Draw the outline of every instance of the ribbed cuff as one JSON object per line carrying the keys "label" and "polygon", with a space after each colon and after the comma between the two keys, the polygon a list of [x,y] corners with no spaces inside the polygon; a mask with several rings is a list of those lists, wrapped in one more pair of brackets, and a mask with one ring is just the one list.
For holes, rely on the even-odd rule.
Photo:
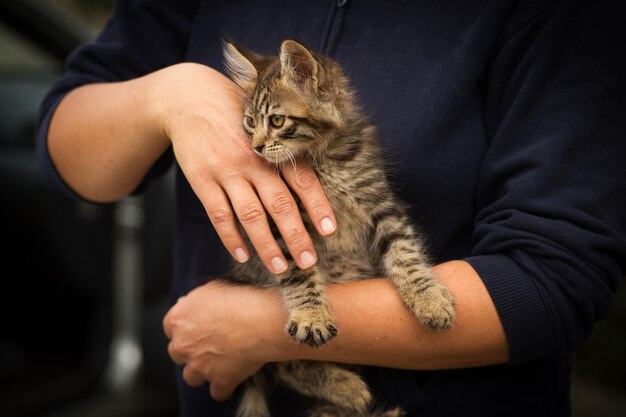
{"label": "ribbed cuff", "polygon": [[481,255],[465,259],[476,271],[483,281],[495,305],[508,340],[510,353],[509,363],[513,364],[552,354],[557,351],[557,346],[554,327],[549,311],[541,292],[537,285],[527,273],[509,257],[504,255]]}

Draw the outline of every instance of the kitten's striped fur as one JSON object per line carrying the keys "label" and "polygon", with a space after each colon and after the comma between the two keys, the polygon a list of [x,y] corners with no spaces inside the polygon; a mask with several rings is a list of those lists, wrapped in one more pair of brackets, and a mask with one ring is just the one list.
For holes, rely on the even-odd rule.
{"label": "kitten's striped fur", "polygon": [[[269,273],[258,258],[253,256],[246,264],[235,264],[231,280],[261,286],[278,286],[281,290],[290,317],[285,329],[297,342],[318,346],[332,340],[338,330],[324,293],[324,284],[385,276],[397,287],[403,301],[422,323],[433,329],[444,329],[450,326],[455,316],[454,299],[448,290],[436,280],[422,247],[419,234],[411,223],[403,203],[394,195],[383,166],[376,131],[357,105],[348,80],[334,60],[309,50],[295,41],[287,40],[282,43],[278,58],[263,56],[230,42],[224,44],[226,67],[231,77],[245,92],[244,127],[251,137],[251,145],[259,155],[277,166],[298,162],[310,164],[317,173],[335,213],[338,227],[335,236],[325,238],[318,236],[305,210],[299,209],[314,242],[318,257],[318,264],[310,270],[299,270],[292,260],[287,272],[277,277]],[[247,382],[238,417],[269,417],[264,393],[268,377],[281,382],[303,394],[320,399],[320,407],[312,411],[311,416],[400,416],[400,409],[383,412],[371,411],[371,394],[357,373],[335,364],[299,361],[269,365]],[[286,255],[284,243],[275,229],[275,235]]]}

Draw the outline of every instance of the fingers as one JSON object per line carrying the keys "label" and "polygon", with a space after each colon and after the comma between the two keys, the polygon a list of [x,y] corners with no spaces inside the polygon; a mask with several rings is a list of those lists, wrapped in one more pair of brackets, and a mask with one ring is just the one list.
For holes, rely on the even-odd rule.
{"label": "fingers", "polygon": [[196,388],[202,386],[206,382],[207,382],[205,378],[199,373],[193,370],[188,366],[184,366],[182,376],[184,381],[189,385]]}
{"label": "fingers", "polygon": [[195,370],[187,364],[187,357],[183,352],[176,348],[173,338],[173,326],[171,320],[172,309],[170,309],[163,320],[163,325],[166,336],[170,341],[167,347],[167,351],[170,358],[175,364],[184,366],[182,374],[183,380],[189,385],[193,387],[198,387],[202,385],[206,382],[206,378],[199,372]]}
{"label": "fingers", "polygon": [[166,337],[170,340],[172,339],[172,331],[170,321],[171,310],[169,310],[163,319],[162,324],[163,330]]}
{"label": "fingers", "polygon": [[185,382],[192,387],[197,388],[208,382],[209,384],[209,390],[211,397],[217,401],[224,401],[230,398],[233,394],[238,384],[223,384],[216,381],[214,382],[208,380],[200,373],[195,371],[189,366],[185,366],[182,373],[182,377]]}
{"label": "fingers", "polygon": [[230,398],[233,394],[237,386],[238,385],[226,384],[222,384],[215,382],[207,381],[203,375],[195,371],[189,366],[185,366],[182,373],[182,377],[185,382],[192,387],[197,388],[208,382],[209,384],[209,391],[212,398],[217,401],[224,401]]}
{"label": "fingers", "polygon": [[312,267],[317,262],[317,256],[310,236],[304,225],[303,221],[296,202],[289,189],[278,176],[273,176],[256,180],[255,185],[262,202],[276,225],[292,257],[299,267],[305,269]]}
{"label": "fingers", "polygon": [[267,215],[271,216],[292,258],[301,269],[311,268],[318,261],[311,237],[306,229],[291,190],[297,194],[318,232],[323,236],[329,236],[335,233],[336,223],[330,204],[314,171],[309,167],[303,165],[294,170],[289,168],[284,170],[284,177],[289,186],[277,175],[273,172],[256,171],[248,175],[233,175],[219,179],[219,183],[213,179],[194,181],[194,190],[203,203],[208,216],[225,247],[238,262],[246,262],[250,256],[249,250],[237,224],[238,220],[266,268],[274,274],[284,273],[288,267],[287,261],[271,230]]}
{"label": "fingers", "polygon": [[238,219],[267,269],[276,274],[284,273],[289,266],[271,231],[264,207],[251,184],[241,177],[233,177],[224,182],[224,187],[231,201]]}
{"label": "fingers", "polygon": [[206,380],[201,373],[195,371],[190,367],[186,366],[186,357],[182,352],[177,349],[173,340],[173,331],[171,319],[172,309],[170,309],[163,320],[163,326],[166,336],[170,341],[167,347],[167,351],[170,358],[175,364],[184,366],[182,376],[184,381],[189,385],[193,387],[200,387]]}
{"label": "fingers", "polygon": [[216,382],[212,382],[209,387],[210,389],[210,393],[211,397],[217,401],[224,401],[230,398],[233,394],[236,388],[236,385],[226,384],[220,384]]}
{"label": "fingers", "polygon": [[249,252],[244,240],[240,233],[228,199],[220,185],[213,181],[208,181],[202,188],[201,194],[207,197],[202,199],[205,203],[205,209],[210,220],[224,245],[234,259],[241,263],[246,262],[249,258]]}
{"label": "fingers", "polygon": [[168,346],[168,352],[175,363],[183,366],[182,377],[186,384],[192,387],[197,388],[208,382],[210,386],[210,394],[212,398],[218,401],[224,401],[232,396],[238,384],[226,384],[215,381],[215,382],[210,381],[203,373],[196,370],[190,365],[186,365],[184,360],[180,357],[170,343]]}
{"label": "fingers", "polygon": [[172,341],[168,345],[168,353],[173,362],[179,365],[183,366],[182,377],[186,384],[192,387],[197,388],[203,385],[204,383],[209,382],[210,386],[210,393],[211,397],[218,401],[224,401],[232,396],[238,384],[226,384],[215,381],[216,382],[211,382],[208,377],[201,372],[196,370],[190,365],[185,363],[184,357],[176,351]]}
{"label": "fingers", "polygon": [[318,232],[323,236],[330,236],[334,234],[336,229],[336,221],[333,211],[320,182],[312,168],[303,164],[299,164],[296,170],[286,166],[282,173],[285,180],[293,191],[297,194]]}
{"label": "fingers", "polygon": [[[173,336],[172,322],[171,320],[173,312],[175,306],[174,306],[168,310],[164,317],[162,321],[162,325],[164,333],[168,339],[169,340],[171,340]],[[182,296],[178,298],[177,302],[180,301],[186,297]]]}
{"label": "fingers", "polygon": [[[229,313],[221,315],[216,313],[224,310],[225,305],[233,305],[233,298],[213,296],[215,290],[228,289],[218,281],[216,284],[208,283],[191,291],[187,295],[180,297],[163,318],[163,329],[168,338],[167,353],[173,362],[182,367],[182,377],[185,383],[193,387],[200,387],[207,381],[211,386],[211,396],[220,401],[230,397],[239,383],[259,370],[263,365],[262,361],[253,360],[255,353],[249,350],[250,346],[246,344],[249,337],[249,331],[240,331],[240,337],[233,340],[219,336],[224,334],[224,329],[232,334],[232,329],[242,327],[223,319],[233,315]],[[220,299],[224,305],[215,306],[214,302],[209,303],[214,307],[208,310],[204,307],[207,299]],[[248,314],[243,316],[248,322]],[[246,343],[242,343],[242,338]]]}

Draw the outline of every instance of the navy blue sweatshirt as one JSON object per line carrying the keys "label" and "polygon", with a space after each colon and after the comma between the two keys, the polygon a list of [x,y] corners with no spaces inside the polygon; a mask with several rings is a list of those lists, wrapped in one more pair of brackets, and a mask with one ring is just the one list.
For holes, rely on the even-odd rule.
{"label": "navy blue sweatshirt", "polygon": [[[220,39],[226,35],[255,50],[274,55],[283,39],[291,38],[333,56],[345,69],[358,93],[359,100],[379,129],[385,153],[392,162],[394,184],[413,209],[414,220],[425,233],[429,250],[437,262],[465,258],[481,276],[496,306],[510,345],[510,364],[427,373],[367,367],[366,373],[380,401],[403,406],[411,416],[568,416],[570,355],[591,333],[594,323],[605,316],[626,265],[626,46],[625,3],[617,0],[550,0],[349,1],[197,1],[133,0],[117,2],[114,14],[96,41],[80,47],[69,59],[67,72],[56,82],[42,104],[37,141],[41,168],[47,183],[79,199],[62,181],[49,158],[46,143],[47,127],[53,110],[63,95],[82,84],[131,79],[178,62],[195,61],[223,70]],[[226,270],[228,258],[197,198],[177,167],[175,258],[172,299]],[[233,402],[217,403],[210,399],[205,388],[193,389],[179,381],[183,417],[228,415]],[[276,417],[295,415],[288,410],[300,400],[283,391],[274,403]],[[173,158],[168,150],[147,175],[143,187],[171,165]]]}

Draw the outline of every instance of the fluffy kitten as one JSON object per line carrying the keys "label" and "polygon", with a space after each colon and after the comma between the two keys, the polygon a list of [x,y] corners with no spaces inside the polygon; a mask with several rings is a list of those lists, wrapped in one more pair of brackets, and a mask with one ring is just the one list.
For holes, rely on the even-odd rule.
{"label": "fluffy kitten", "polygon": [[[324,293],[324,284],[385,276],[396,286],[403,301],[421,322],[432,329],[444,329],[450,326],[455,316],[453,296],[434,276],[424,253],[418,233],[407,215],[405,205],[394,195],[383,166],[376,131],[356,103],[348,80],[337,63],[328,57],[311,51],[293,40],[286,40],[281,44],[279,56],[263,56],[229,41],[223,45],[227,72],[246,94],[243,123],[251,138],[251,145],[257,154],[273,165],[305,163],[313,167],[335,212],[338,227],[335,236],[324,238],[319,236],[305,211],[300,207],[301,214],[314,242],[319,261],[311,270],[300,270],[292,260],[287,272],[277,276],[270,274],[254,255],[246,264],[235,264],[231,280],[261,286],[279,287],[290,317],[285,329],[296,342],[318,346],[330,341],[338,330]],[[320,399],[320,406],[312,411],[311,416],[370,416],[372,397],[366,385],[357,373],[334,363],[299,361],[269,365],[247,381],[238,413],[239,417],[269,417],[265,393],[268,380],[278,381],[303,394]],[[375,415],[394,416],[401,415],[399,408]],[[287,254],[283,240],[275,229],[275,234],[283,250]]]}

